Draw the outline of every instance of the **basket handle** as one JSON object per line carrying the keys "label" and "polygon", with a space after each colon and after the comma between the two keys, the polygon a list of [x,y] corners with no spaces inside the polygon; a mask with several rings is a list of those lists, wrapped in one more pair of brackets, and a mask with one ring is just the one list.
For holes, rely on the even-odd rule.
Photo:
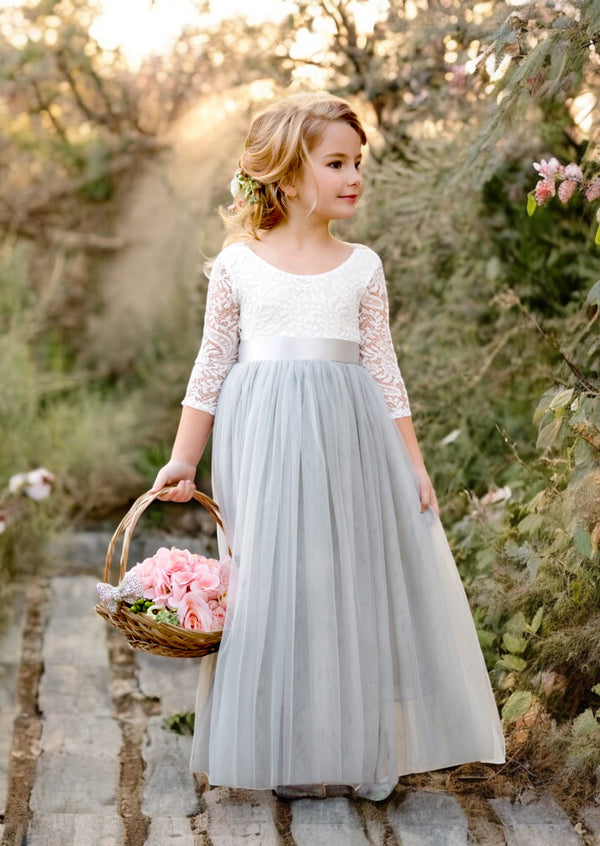
{"label": "basket handle", "polygon": [[[126,571],[131,537],[138,520],[151,503],[162,495],[173,490],[175,486],[167,486],[155,492],[149,491],[143,494],[135,501],[114,532],[107,551],[103,575],[103,581],[108,583],[110,579],[110,574],[114,552],[118,540],[123,534],[123,542],[120,560],[119,582],[124,578]],[[224,531],[217,504],[211,498],[196,489],[193,494],[193,498],[203,506],[211,515],[220,529]]]}

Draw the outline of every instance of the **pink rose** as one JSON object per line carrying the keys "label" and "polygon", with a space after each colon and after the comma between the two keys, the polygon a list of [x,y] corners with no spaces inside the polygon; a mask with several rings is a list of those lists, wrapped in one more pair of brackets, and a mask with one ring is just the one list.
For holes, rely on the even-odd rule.
{"label": "pink rose", "polygon": [[213,570],[205,565],[200,565],[197,570],[194,578],[190,586],[190,590],[201,591],[206,594],[206,599],[214,599],[218,596],[220,581],[218,571]]}
{"label": "pink rose", "polygon": [[565,180],[559,185],[558,190],[558,196],[562,203],[566,204],[571,198],[577,187],[577,182],[570,180]]}
{"label": "pink rose", "polygon": [[184,595],[178,605],[177,612],[180,624],[185,629],[196,631],[209,631],[213,630],[213,615],[205,599],[198,593],[191,591]]}
{"label": "pink rose", "polygon": [[144,591],[144,597],[150,599],[154,600],[156,604],[162,607],[166,605],[171,593],[171,581],[170,577],[158,555],[146,559],[132,568],[131,572],[137,573]]}
{"label": "pink rose", "polygon": [[537,204],[541,205],[555,195],[556,191],[554,180],[543,179],[538,182],[534,190],[534,194]]}
{"label": "pink rose", "polygon": [[197,584],[198,580],[198,565],[189,564],[180,570],[172,573],[172,606],[177,608],[177,604],[181,599],[185,593],[191,590],[198,590],[203,589],[201,585]]}
{"label": "pink rose", "polygon": [[211,600],[208,604],[212,615],[213,621],[212,630],[221,630],[224,628],[226,613],[226,609],[215,600]]}

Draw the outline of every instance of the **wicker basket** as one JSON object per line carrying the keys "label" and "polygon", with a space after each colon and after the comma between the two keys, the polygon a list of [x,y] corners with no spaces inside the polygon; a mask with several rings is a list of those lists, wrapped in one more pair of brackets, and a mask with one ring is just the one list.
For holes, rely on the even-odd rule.
{"label": "wicker basket", "polygon": [[[94,609],[100,616],[124,634],[132,647],[142,651],[172,657],[199,657],[213,652],[219,649],[222,631],[205,632],[191,631],[169,623],[158,623],[145,614],[132,612],[122,601],[118,606],[116,612],[112,613],[101,604],[97,604]],[[166,487],[157,492],[148,492],[139,497],[118,526],[109,544],[104,567],[103,581],[109,583],[113,556],[117,542],[122,534],[123,538],[118,584],[126,574],[129,549],[132,533],[141,515],[154,500],[173,488]],[[223,529],[216,503],[202,492],[195,491],[192,497],[210,513],[219,527]]]}

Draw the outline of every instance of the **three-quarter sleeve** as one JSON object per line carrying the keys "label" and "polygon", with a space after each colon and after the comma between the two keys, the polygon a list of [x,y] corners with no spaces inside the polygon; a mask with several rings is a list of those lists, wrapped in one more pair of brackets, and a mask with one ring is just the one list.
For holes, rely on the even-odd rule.
{"label": "three-quarter sleeve", "polygon": [[394,349],[389,324],[389,310],[386,283],[382,267],[380,263],[372,276],[361,299],[359,316],[360,338],[360,362],[370,373],[381,388],[392,418],[399,418],[411,415],[408,397]]}
{"label": "three-quarter sleeve", "polygon": [[182,404],[214,415],[222,385],[231,368],[237,361],[239,341],[239,307],[235,300],[230,277],[224,266],[218,259],[212,270],[208,286],[203,334],[200,349],[193,368]]}

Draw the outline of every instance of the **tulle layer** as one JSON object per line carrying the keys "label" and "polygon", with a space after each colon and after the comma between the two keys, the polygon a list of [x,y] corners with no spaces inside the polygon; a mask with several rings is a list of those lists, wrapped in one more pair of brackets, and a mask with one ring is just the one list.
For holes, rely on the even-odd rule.
{"label": "tulle layer", "polygon": [[259,789],[285,784],[395,782],[398,776],[472,761],[503,762],[504,746],[498,715],[465,594],[440,522],[430,509],[421,515],[418,494],[409,459],[377,385],[362,366],[320,361],[268,361],[235,364],[224,384],[216,413],[213,443],[213,486],[233,554],[232,599],[219,655],[202,660],[191,769],[207,773],[210,783]]}

